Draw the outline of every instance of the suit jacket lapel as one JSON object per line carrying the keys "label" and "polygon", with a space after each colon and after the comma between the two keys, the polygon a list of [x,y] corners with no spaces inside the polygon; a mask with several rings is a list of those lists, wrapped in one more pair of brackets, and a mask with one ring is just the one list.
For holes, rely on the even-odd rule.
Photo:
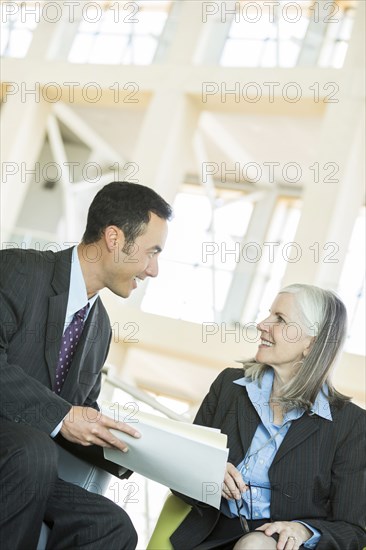
{"label": "suit jacket lapel", "polygon": [[54,274],[52,282],[52,287],[56,295],[49,297],[49,305],[46,329],[45,332],[45,358],[47,363],[50,379],[51,387],[53,387],[61,339],[64,329],[64,325],[68,298],[71,267],[71,263],[72,247],[54,255],[53,259],[54,263]]}
{"label": "suit jacket lapel", "polygon": [[315,432],[319,430],[319,424],[320,420],[317,415],[308,416],[305,412],[299,419],[293,421],[287,433],[276,454],[271,467],[277,463],[289,452],[308,438]]}
{"label": "suit jacket lapel", "polygon": [[232,459],[236,465],[243,459],[250,445],[256,430],[260,421],[260,419],[248,396],[246,388],[239,387],[242,391],[238,392],[237,407],[237,424],[239,428],[239,438],[238,442],[234,437],[234,442],[231,446]]}
{"label": "suit jacket lapel", "polygon": [[[260,422],[260,419],[247,394],[246,389],[243,388],[245,394],[240,396],[237,401],[237,417],[239,429],[239,442],[233,437],[233,443],[230,450],[233,463],[238,464],[244,457],[249,448],[256,430]],[[319,429],[319,423],[321,419],[316,415],[309,416],[305,412],[300,418],[292,422],[291,426],[279,448],[273,461],[272,466],[281,460],[287,453],[300,444]]]}
{"label": "suit jacket lapel", "polygon": [[81,338],[71,364],[70,369],[61,391],[61,396],[72,402],[73,399],[78,390],[78,382],[81,368],[85,365],[85,359],[89,351],[92,344],[97,341],[100,336],[98,332],[99,306],[99,299],[97,299],[92,308],[89,314],[83,330]]}

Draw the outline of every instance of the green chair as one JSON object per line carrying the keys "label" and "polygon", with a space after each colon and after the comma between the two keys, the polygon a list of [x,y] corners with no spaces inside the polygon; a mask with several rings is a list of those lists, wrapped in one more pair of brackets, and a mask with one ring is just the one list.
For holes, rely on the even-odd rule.
{"label": "green chair", "polygon": [[147,550],[174,550],[169,539],[170,537],[191,510],[191,506],[172,494],[169,494],[160,513],[158,520],[147,547]]}

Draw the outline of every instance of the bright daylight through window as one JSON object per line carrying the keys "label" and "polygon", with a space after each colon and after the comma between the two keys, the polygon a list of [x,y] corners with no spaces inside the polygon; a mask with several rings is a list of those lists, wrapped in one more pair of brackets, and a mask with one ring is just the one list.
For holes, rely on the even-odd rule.
{"label": "bright daylight through window", "polygon": [[282,0],[273,4],[270,10],[270,3],[263,0],[252,2],[244,1],[236,3],[238,7],[237,14],[232,16],[232,20],[220,62],[224,66],[263,67],[290,67],[316,65],[327,67],[341,68],[345,60],[354,20],[354,2],[333,5],[332,2],[323,3],[306,0],[299,2],[286,2]]}
{"label": "bright daylight through window", "polygon": [[121,64],[147,65],[152,63],[168,16],[171,2],[157,1],[145,1],[136,3],[130,2],[110,2],[104,3],[104,10],[99,6],[91,4],[88,10],[88,17],[83,17],[79,24],[78,29],[69,54],[68,60],[72,63]]}

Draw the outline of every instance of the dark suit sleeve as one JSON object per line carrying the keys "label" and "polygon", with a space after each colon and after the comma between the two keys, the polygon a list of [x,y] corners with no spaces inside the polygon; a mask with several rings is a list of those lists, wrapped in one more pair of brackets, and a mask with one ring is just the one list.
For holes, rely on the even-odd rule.
{"label": "dark suit sleeve", "polygon": [[228,379],[232,382],[230,374],[231,372],[235,373],[234,379],[239,378],[238,373],[238,369],[231,369],[229,368],[222,371],[213,382],[208,393],[201,404],[194,420],[194,424],[210,427],[221,428],[217,420],[218,408],[222,389],[229,384]]}
{"label": "dark suit sleeve", "polygon": [[352,416],[345,416],[343,421],[347,424],[344,428],[347,434],[339,446],[333,464],[331,475],[330,509],[329,520],[321,520],[316,518],[304,520],[305,522],[319,530],[322,535],[316,550],[360,550],[366,546],[365,524],[366,498],[366,431],[365,412],[359,408],[358,418],[351,422]]}
{"label": "dark suit sleeve", "polygon": [[17,422],[29,424],[49,434],[53,431],[70,409],[71,405],[56,395],[41,383],[31,376],[27,375],[21,366],[8,360],[8,350],[11,340],[18,331],[23,318],[27,294],[30,290],[27,272],[18,257],[3,253],[0,259],[1,263],[0,278],[0,415],[7,420]]}

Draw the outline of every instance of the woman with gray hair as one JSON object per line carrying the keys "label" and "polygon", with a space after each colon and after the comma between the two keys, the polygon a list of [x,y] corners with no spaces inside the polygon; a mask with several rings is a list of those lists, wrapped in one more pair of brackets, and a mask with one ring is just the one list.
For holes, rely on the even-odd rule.
{"label": "woman with gray hair", "polygon": [[192,510],[170,538],[175,550],[201,549],[240,550],[295,550],[307,548],[321,550],[360,550],[366,546],[365,522],[366,494],[365,412],[334,388],[331,381],[331,372],[340,354],[346,334],[347,315],[344,305],[334,293],[311,285],[294,284],[282,289],[271,306],[268,317],[259,323],[260,340],[255,359],[243,364],[243,372],[233,368],[225,369],[213,383],[196,416],[195,423],[219,429],[228,436],[229,455],[222,492],[221,509],[217,510],[203,503],[178,495],[192,505]]}

